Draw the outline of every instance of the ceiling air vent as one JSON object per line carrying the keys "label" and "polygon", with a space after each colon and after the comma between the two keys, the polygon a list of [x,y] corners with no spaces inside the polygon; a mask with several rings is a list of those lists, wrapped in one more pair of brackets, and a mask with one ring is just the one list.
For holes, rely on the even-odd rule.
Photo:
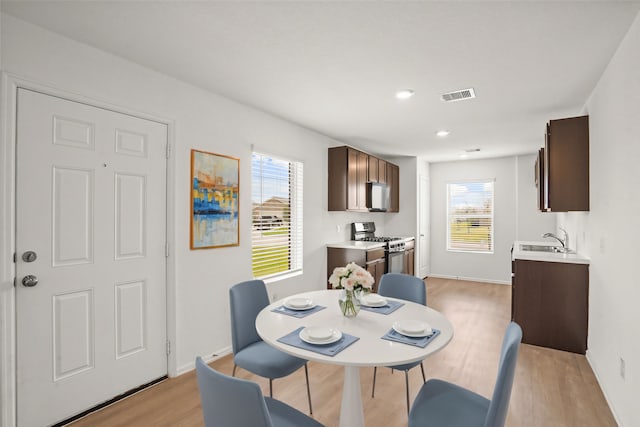
{"label": "ceiling air vent", "polygon": [[465,89],[447,93],[441,95],[441,99],[446,102],[450,102],[462,100],[475,98],[475,93],[473,88]]}

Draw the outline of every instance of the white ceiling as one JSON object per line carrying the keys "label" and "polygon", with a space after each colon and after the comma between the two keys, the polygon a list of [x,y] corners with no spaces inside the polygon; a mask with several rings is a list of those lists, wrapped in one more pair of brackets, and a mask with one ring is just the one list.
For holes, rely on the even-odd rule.
{"label": "white ceiling", "polygon": [[[580,114],[585,102],[640,9],[640,1],[506,1],[340,2],[336,1],[238,2],[143,1],[139,2],[89,1],[2,1],[3,12],[297,123],[379,156],[418,156],[431,161],[454,160],[467,149],[481,148],[469,158],[490,157],[535,152],[544,142],[544,125],[548,120]],[[477,99],[450,103],[440,101],[441,93],[474,87]],[[415,89],[416,95],[408,101],[395,100],[394,92],[406,88]],[[452,134],[443,140],[434,133],[444,127]]]}

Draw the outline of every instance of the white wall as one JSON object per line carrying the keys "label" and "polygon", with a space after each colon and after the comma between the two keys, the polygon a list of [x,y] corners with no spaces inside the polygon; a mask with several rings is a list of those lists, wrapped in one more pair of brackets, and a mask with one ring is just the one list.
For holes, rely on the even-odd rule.
{"label": "white wall", "polygon": [[[552,213],[539,211],[537,202],[538,198],[537,189],[535,185],[535,177],[534,168],[537,154],[531,155],[524,155],[516,157],[517,177],[517,190],[516,197],[517,201],[516,218],[517,222],[516,235],[516,240],[527,241],[545,241],[541,236],[547,232],[556,232],[557,213]],[[544,144],[544,140],[541,136],[541,148]],[[541,135],[545,124],[541,124]],[[572,243],[570,248],[575,249]]]}
{"label": "white wall", "polygon": [[[142,67],[125,60],[54,34],[3,14],[1,45],[3,71],[68,92],[137,111],[144,112],[173,120],[175,130],[172,163],[174,172],[172,185],[175,195],[172,213],[175,219],[175,229],[172,252],[175,265],[175,325],[169,325],[169,329],[175,328],[174,361],[177,373],[191,368],[197,355],[209,356],[230,349],[230,335],[228,304],[228,288],[237,282],[252,278],[250,239],[250,160],[252,143],[261,151],[304,161],[304,275],[270,284],[270,292],[282,297],[295,292],[325,287],[326,242],[336,233],[332,223],[348,223],[345,214],[329,217],[327,210],[327,146],[340,144],[326,137]],[[195,148],[240,158],[240,246],[194,251],[189,250],[189,201],[190,148]],[[0,291],[9,292],[10,283],[3,283]]]}
{"label": "white wall", "polygon": [[[640,426],[640,407],[637,400],[640,394],[640,286],[638,269],[640,232],[637,226],[640,209],[640,164],[640,14],[605,71],[587,103],[585,111],[590,117],[590,211],[586,213],[568,213],[559,218],[559,223],[566,226],[573,238],[591,257],[590,275],[588,357],[620,425],[626,427]],[[626,361],[626,380],[620,376],[620,357]]]}
{"label": "white wall", "polygon": [[416,236],[418,227],[417,220],[418,200],[417,196],[418,186],[418,159],[415,157],[398,157],[387,159],[399,166],[399,196],[400,204],[398,213],[393,213],[385,214],[383,234],[387,236]]}
{"label": "white wall", "polygon": [[[556,214],[548,213],[543,214],[537,211],[534,172],[535,155],[452,162],[435,163],[430,166],[431,184],[431,275],[437,277],[456,277],[491,282],[510,284],[510,251],[514,240],[542,240],[541,233],[555,230]],[[494,254],[451,252],[446,250],[446,229],[447,225],[446,212],[446,184],[453,180],[495,179],[494,194]]]}

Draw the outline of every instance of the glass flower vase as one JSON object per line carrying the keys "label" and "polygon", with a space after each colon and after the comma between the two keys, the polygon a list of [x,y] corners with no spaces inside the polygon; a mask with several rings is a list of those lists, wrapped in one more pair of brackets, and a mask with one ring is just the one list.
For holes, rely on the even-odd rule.
{"label": "glass flower vase", "polygon": [[357,315],[360,310],[360,303],[359,299],[355,294],[354,290],[345,290],[343,289],[338,300],[341,311],[344,316],[350,318],[357,316]]}

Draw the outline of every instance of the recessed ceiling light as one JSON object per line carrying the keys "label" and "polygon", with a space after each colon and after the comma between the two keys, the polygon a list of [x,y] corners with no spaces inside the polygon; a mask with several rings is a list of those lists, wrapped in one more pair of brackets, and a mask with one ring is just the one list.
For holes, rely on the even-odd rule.
{"label": "recessed ceiling light", "polygon": [[446,130],[440,130],[435,134],[439,137],[445,137],[449,135],[450,133],[450,131]]}
{"label": "recessed ceiling light", "polygon": [[395,95],[397,99],[402,99],[402,100],[411,98],[415,93],[414,91],[409,89],[407,89],[403,90],[397,91]]}

